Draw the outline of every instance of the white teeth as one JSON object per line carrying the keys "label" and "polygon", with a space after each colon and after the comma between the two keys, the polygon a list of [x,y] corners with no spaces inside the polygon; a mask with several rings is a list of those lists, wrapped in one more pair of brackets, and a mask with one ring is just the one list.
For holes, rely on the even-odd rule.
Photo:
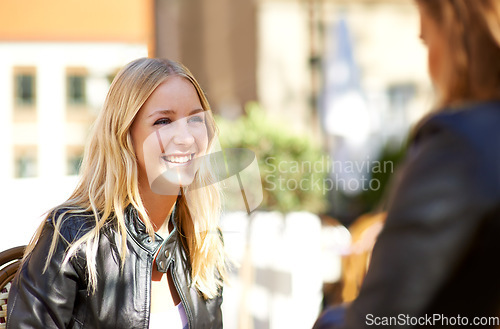
{"label": "white teeth", "polygon": [[169,162],[176,163],[185,163],[193,159],[193,155],[191,154],[187,156],[173,156],[175,155],[166,156],[166,160]]}

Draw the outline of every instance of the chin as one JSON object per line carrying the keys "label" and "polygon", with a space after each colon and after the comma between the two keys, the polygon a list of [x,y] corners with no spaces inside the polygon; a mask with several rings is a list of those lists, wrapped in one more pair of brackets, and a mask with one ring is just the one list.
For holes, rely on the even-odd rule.
{"label": "chin", "polygon": [[169,183],[178,186],[186,187],[192,184],[195,176],[194,173],[189,173],[181,172],[174,170],[163,171],[162,175],[165,179],[165,183]]}
{"label": "chin", "polygon": [[165,171],[158,175],[154,180],[150,182],[150,186],[152,191],[157,194],[164,195],[180,195],[180,187],[186,187],[192,184],[194,180],[194,175],[186,174],[187,173],[180,174],[174,171]]}

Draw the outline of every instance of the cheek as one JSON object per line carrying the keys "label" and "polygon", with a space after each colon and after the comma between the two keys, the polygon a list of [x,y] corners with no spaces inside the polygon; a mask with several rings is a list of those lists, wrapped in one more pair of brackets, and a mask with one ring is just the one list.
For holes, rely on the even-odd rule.
{"label": "cheek", "polygon": [[431,21],[426,24],[427,28],[423,31],[428,50],[428,68],[429,74],[435,88],[440,92],[444,92],[443,88],[445,88],[448,74],[449,72],[449,61],[450,61],[447,41],[433,21]]}
{"label": "cheek", "polygon": [[437,74],[436,69],[437,71],[437,67],[435,51],[434,53],[431,48],[429,48],[428,53],[428,69],[431,79],[434,81]]}
{"label": "cheek", "polygon": [[144,154],[144,150],[142,146],[143,145],[136,147],[135,146],[135,151],[138,168],[142,170],[145,166]]}
{"label": "cheek", "polygon": [[196,134],[195,138],[199,153],[206,153],[208,148],[208,131],[205,129],[200,129]]}
{"label": "cheek", "polygon": [[429,46],[428,51],[428,64],[429,74],[436,88],[441,89],[442,87],[444,77],[443,68],[443,63],[442,59],[443,57],[443,53],[439,46],[434,44]]}

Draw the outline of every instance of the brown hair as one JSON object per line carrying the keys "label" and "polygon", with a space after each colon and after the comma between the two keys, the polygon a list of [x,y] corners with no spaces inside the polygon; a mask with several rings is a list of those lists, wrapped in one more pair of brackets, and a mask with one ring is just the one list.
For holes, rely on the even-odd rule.
{"label": "brown hair", "polygon": [[441,96],[438,105],[442,107],[455,105],[465,102],[495,99],[500,99],[500,1],[496,0],[416,0],[438,25],[444,35],[449,51],[450,57],[447,62],[450,66],[448,70],[444,90],[440,90]]}

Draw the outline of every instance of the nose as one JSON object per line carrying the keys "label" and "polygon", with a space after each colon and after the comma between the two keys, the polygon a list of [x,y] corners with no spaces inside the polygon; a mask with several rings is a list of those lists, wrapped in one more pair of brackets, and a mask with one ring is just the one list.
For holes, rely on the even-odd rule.
{"label": "nose", "polygon": [[195,139],[187,124],[184,120],[178,120],[175,124],[175,129],[173,137],[173,142],[178,145],[190,145],[194,143]]}

